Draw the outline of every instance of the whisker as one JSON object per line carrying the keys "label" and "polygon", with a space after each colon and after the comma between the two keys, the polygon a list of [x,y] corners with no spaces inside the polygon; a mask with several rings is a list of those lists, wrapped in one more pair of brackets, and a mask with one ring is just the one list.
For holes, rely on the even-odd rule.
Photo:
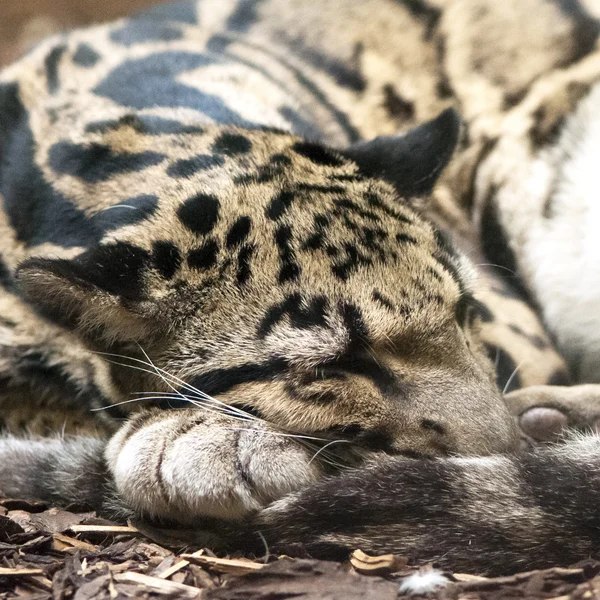
{"label": "whisker", "polygon": [[[249,420],[261,421],[258,418],[243,410],[229,404],[223,402],[205,393],[177,377],[152,364],[154,369],[163,373],[170,377],[182,386],[185,390],[190,391],[193,395],[227,409],[228,414],[237,414]],[[142,348],[142,351],[147,358],[151,362],[147,355]]]}
{"label": "whisker", "polygon": [[309,462],[310,465],[313,461],[313,460],[317,458],[317,456],[327,449],[328,447],[338,443],[351,443],[347,440],[333,440],[318,450],[313,456]]}
{"label": "whisker", "polygon": [[148,391],[143,391],[145,392],[131,392],[132,395],[148,395],[161,396],[173,398],[179,397],[179,394],[172,392],[149,391]]}
{"label": "whisker", "polygon": [[521,367],[526,361],[527,360],[522,360],[513,371],[506,383],[502,392],[502,395],[504,395],[512,382],[517,373]]}
{"label": "whisker", "polygon": [[[257,420],[247,413],[239,414],[239,412],[234,412],[227,408],[234,408],[222,403],[222,407],[209,402],[204,404],[198,400],[203,398],[193,399],[178,392],[157,392],[151,397],[144,398],[144,400],[158,400],[163,398],[167,400],[177,400],[185,402],[214,414],[222,415],[224,414],[234,419],[248,421]],[[155,372],[133,365],[128,365],[114,361],[108,361],[108,362],[148,373],[154,376]],[[105,410],[114,406],[140,401],[140,399],[130,399],[94,410]]]}
{"label": "whisker", "polygon": [[388,346],[391,351],[395,351],[397,350],[397,346],[396,344],[388,334],[384,331],[382,331],[383,338],[384,336],[386,340],[386,341],[389,346]]}
{"label": "whisker", "polygon": [[[116,406],[143,401],[169,400],[180,399],[177,395],[174,394],[169,396],[153,395],[141,398],[130,399],[104,407],[92,409],[95,412],[109,409]],[[194,406],[207,412],[218,415],[227,414],[222,409],[216,410],[211,407],[189,399],[184,400]],[[228,416],[233,419],[246,422],[250,422],[250,420],[236,415],[230,414]]]}
{"label": "whisker", "polygon": [[470,256],[475,252],[479,250],[477,247],[474,247],[472,248],[466,252],[463,252],[463,255],[468,258],[470,259]]}
{"label": "whisker", "polygon": [[175,393],[179,393],[183,397],[184,397],[179,390],[173,386],[159,370],[154,364],[146,352],[139,343],[137,345],[151,367],[156,373]]}
{"label": "whisker", "polygon": [[[319,442],[327,442],[327,446],[332,444],[330,439],[298,434],[284,427],[254,416],[238,408],[221,401],[208,395],[176,376],[155,365],[141,346],[139,346],[147,361],[134,357],[117,354],[95,351],[98,355],[114,357],[124,360],[138,363],[151,369],[107,359],[108,362],[157,376],[173,391],[168,393],[170,398],[178,398],[215,414],[225,414],[232,418],[239,420],[251,421],[268,425],[279,431],[277,433],[293,437],[299,440],[311,440]],[[181,391],[174,387],[173,383],[177,383],[185,390],[190,391],[193,397],[184,395]],[[349,443],[348,440],[336,440],[340,442]],[[202,401],[207,401],[209,405],[203,404]],[[323,452],[324,448],[319,451]]]}
{"label": "whisker", "polygon": [[[177,393],[169,392],[137,392],[134,394],[146,394],[149,396],[144,399],[156,399],[175,400],[184,401],[202,409],[210,410],[211,403],[203,403],[203,398],[191,398],[185,395],[181,395]],[[232,418],[247,421],[258,420],[248,413],[243,412],[243,416],[233,411],[234,407],[227,405],[223,405],[227,408],[218,407],[218,411],[213,410],[209,411],[218,414],[226,414]],[[229,407],[233,410],[228,410]]]}
{"label": "whisker", "polygon": [[118,205],[113,205],[105,208],[99,211],[99,213],[103,212],[117,208],[124,208],[134,210],[139,210],[139,208],[134,206],[128,205],[116,204]]}
{"label": "whisker", "polygon": [[[174,395],[178,397],[189,401],[189,397],[185,396],[178,390],[166,378],[168,377],[184,389],[192,393],[196,398],[210,401],[210,402],[223,407],[239,415],[249,419],[267,423],[264,419],[260,419],[238,408],[214,398],[192,386],[183,380],[154,365],[148,357],[148,362],[142,360],[137,358],[112,353],[96,352],[98,354],[106,356],[111,356],[139,363],[143,365],[152,367],[152,370],[143,368],[138,366],[106,359],[108,362],[150,374],[159,376],[173,391]],[[140,349],[147,358],[147,355],[141,347]],[[268,423],[274,426],[274,424]]]}
{"label": "whisker", "polygon": [[230,418],[235,420],[244,422],[251,423],[255,422],[256,420],[246,416],[241,416],[234,413],[229,412],[225,409],[221,407],[215,407],[208,404],[203,404],[195,400],[189,399],[188,398],[188,402],[194,406],[199,409],[204,410],[213,414],[222,415],[226,415]]}
{"label": "whisker", "polygon": [[[244,428],[224,426],[214,426],[223,429],[228,429],[238,431],[245,431],[252,432],[273,434],[282,437],[288,437],[300,440],[306,440],[325,441],[321,438],[318,438],[302,434],[293,433],[289,433],[259,429],[251,428]],[[324,449],[328,446],[338,442],[351,443],[347,440],[332,440],[321,449]]]}
{"label": "whisker", "polygon": [[114,403],[106,406],[90,409],[90,412],[98,412],[110,409],[116,407],[132,403],[147,401],[152,400],[163,399],[159,396],[152,396],[150,397],[134,398]]}
{"label": "whisker", "polygon": [[[181,392],[172,385],[173,381],[178,384],[185,390],[190,392],[196,396],[228,409],[233,412],[249,419],[260,420],[253,415],[235,407],[214,398],[192,386],[178,377],[156,366],[149,357],[142,347],[138,345],[146,358],[147,362],[141,360],[133,357],[122,357],[151,367],[153,371],[138,369],[145,372],[159,376],[174,392],[182,396]],[[166,380],[168,376],[172,381]],[[130,365],[121,365],[126,367]]]}
{"label": "whisker", "polygon": [[263,564],[267,564],[270,554],[269,547],[267,542],[264,536],[261,531],[256,531],[257,535],[260,537],[262,542],[265,549],[265,554],[263,560]]}
{"label": "whisker", "polygon": [[367,353],[368,353],[379,368],[383,368],[378,360],[376,355],[371,345],[367,343],[366,348]]}
{"label": "whisker", "polygon": [[[206,395],[197,395],[198,390],[194,390],[197,401],[206,399],[219,408],[221,413],[230,415],[235,418],[237,415],[248,420],[260,420],[252,415]],[[186,402],[193,403],[193,399],[186,396],[176,389],[167,381],[165,377],[161,377],[170,388],[175,391],[171,392],[164,392],[170,394],[170,399],[176,398]],[[154,370],[145,369],[136,365],[131,365],[113,360],[105,359],[110,363],[147,373],[151,375],[156,375],[160,377]],[[142,364],[147,365],[144,361],[130,357],[122,357],[127,359],[136,361]],[[161,391],[156,394],[164,394]],[[125,403],[131,401],[127,400]],[[117,404],[110,406],[116,406]]]}
{"label": "whisker", "polygon": [[513,270],[502,265],[491,263],[480,263],[482,264],[477,264],[474,266],[479,267],[493,267],[505,270],[515,276],[518,276],[517,272]]}

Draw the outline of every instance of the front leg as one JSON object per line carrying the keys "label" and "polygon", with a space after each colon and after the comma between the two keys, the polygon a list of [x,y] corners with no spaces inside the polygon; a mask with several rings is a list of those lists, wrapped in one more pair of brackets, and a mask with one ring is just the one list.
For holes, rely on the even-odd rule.
{"label": "front leg", "polygon": [[192,410],[150,411],[133,416],[109,442],[105,456],[118,495],[123,503],[139,515],[171,519],[185,523],[201,517],[239,519],[265,506],[274,500],[316,482],[323,473],[322,465],[312,458],[316,451],[256,420],[244,420],[199,409]]}
{"label": "front leg", "polygon": [[108,414],[123,416],[116,407],[109,411],[99,410],[108,407],[122,399],[113,382],[110,365],[98,355],[88,351],[76,335],[42,319],[16,295],[0,288],[0,423],[4,429],[15,433],[26,428],[28,432],[45,435],[65,429],[69,433],[76,431],[115,431]]}

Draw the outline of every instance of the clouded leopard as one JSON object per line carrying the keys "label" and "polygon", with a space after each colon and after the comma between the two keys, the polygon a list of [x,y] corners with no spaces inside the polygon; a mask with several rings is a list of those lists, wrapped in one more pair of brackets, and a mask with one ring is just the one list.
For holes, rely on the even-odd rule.
{"label": "clouded leopard", "polygon": [[[277,548],[340,556],[352,547],[395,551],[472,568],[497,571],[579,558],[598,547],[596,437],[518,455],[521,428],[529,441],[552,439],[559,429],[593,427],[598,407],[596,386],[563,386],[595,380],[596,296],[555,291],[575,263],[583,276],[593,278],[595,252],[582,241],[581,262],[557,261],[552,254],[566,251],[560,231],[586,221],[567,204],[572,195],[583,208],[589,205],[580,174],[590,160],[594,86],[600,65],[595,49],[598,26],[594,16],[576,2],[339,0],[334,3],[284,0],[199,1],[159,6],[138,17],[51,38],[0,75],[0,383],[0,406],[7,434],[0,442],[0,489],[4,494],[38,497],[119,517],[134,515],[191,525],[206,517],[251,523],[231,531],[236,544],[251,545],[256,530]],[[523,37],[518,27],[533,13],[540,25]],[[73,435],[51,436],[64,426]],[[576,534],[577,548],[562,537]]]}

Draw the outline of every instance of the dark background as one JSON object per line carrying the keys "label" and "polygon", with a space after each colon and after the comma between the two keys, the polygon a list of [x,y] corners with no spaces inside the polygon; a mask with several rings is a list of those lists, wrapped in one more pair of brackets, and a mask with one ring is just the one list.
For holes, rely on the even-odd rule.
{"label": "dark background", "polygon": [[39,40],[50,35],[75,27],[115,19],[141,10],[147,6],[160,3],[161,0],[0,0],[0,67],[13,61]]}

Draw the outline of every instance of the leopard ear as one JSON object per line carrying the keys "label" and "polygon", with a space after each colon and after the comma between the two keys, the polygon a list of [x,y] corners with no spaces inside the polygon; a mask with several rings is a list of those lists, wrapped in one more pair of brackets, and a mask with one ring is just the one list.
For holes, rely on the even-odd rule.
{"label": "leopard ear", "polygon": [[140,341],[160,331],[163,320],[158,302],[150,297],[148,291],[152,275],[149,268],[151,261],[150,253],[142,248],[126,243],[118,242],[95,247],[72,259],[57,259],[35,258],[24,261],[17,270],[17,283],[24,297],[43,315],[53,321],[70,328],[76,329],[86,337],[100,342],[127,341]]}
{"label": "leopard ear", "polygon": [[369,141],[357,143],[342,152],[354,161],[366,176],[381,178],[393,184],[401,195],[408,198],[429,195],[442,171],[449,161],[455,149],[458,140],[460,128],[460,119],[455,109],[447,109],[436,118],[421,125],[404,135],[384,136],[377,137]]}

